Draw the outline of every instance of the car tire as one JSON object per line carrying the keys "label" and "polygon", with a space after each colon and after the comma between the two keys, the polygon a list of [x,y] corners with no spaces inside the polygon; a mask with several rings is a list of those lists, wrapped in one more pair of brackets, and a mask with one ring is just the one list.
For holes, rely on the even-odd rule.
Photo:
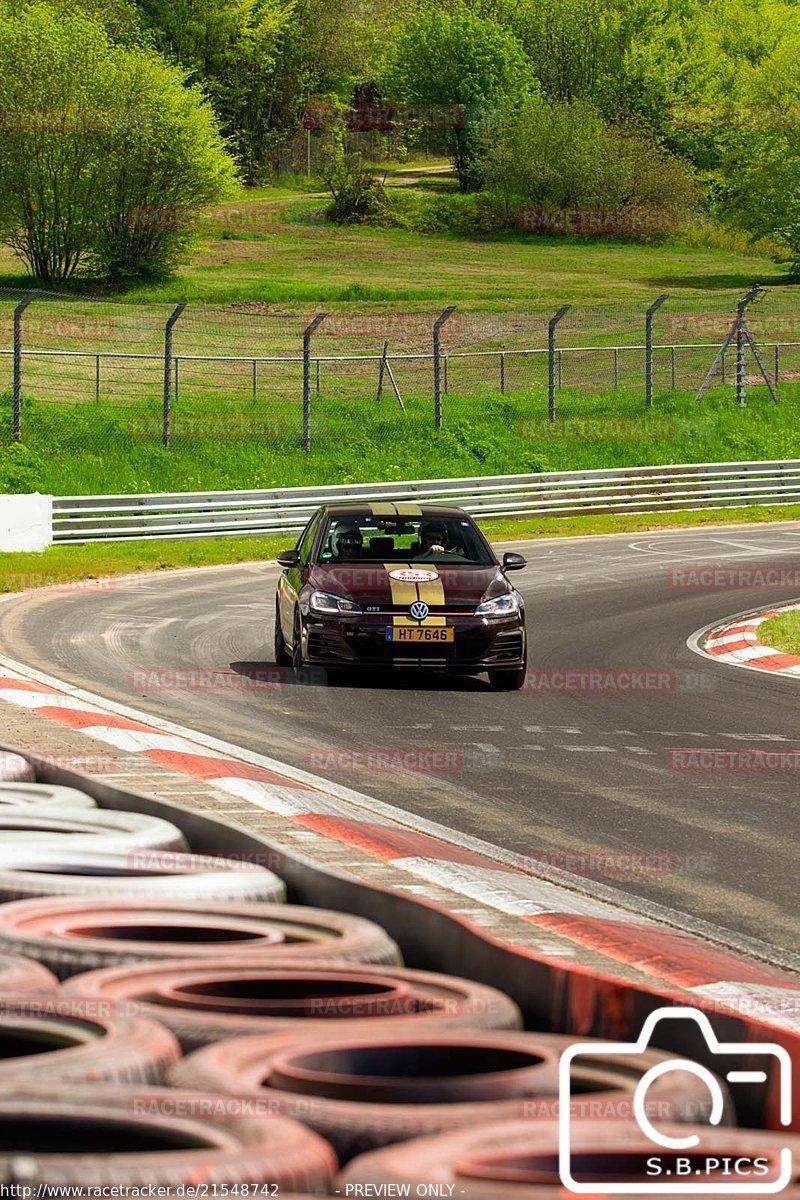
{"label": "car tire", "polygon": [[283,633],[280,614],[280,604],[276,602],[274,637],[274,654],[276,665],[283,667],[288,667],[292,665],[292,658],[287,649]]}
{"label": "car tire", "polygon": [[48,994],[33,995],[27,992],[0,996],[0,1037],[2,1044],[0,1063],[0,1085],[4,1096],[20,1086],[99,1082],[139,1084],[161,1082],[180,1056],[180,1047],[175,1035],[150,1017],[127,1010],[106,1000],[88,999]]}
{"label": "car tire", "polygon": [[508,691],[521,690],[524,685],[526,674],[526,667],[511,670],[505,669],[497,669],[489,670],[488,674],[490,685],[495,691]]}
{"label": "car tire", "polygon": [[[297,1036],[285,1030],[267,1036],[239,1037],[210,1044],[177,1061],[169,1076],[171,1085],[243,1096],[268,1096],[285,1115],[301,1119],[332,1144],[343,1164],[362,1152],[409,1139],[460,1128],[478,1130],[494,1121],[513,1121],[530,1106],[530,1127],[557,1115],[559,1058],[571,1043],[568,1035],[474,1030],[389,1033],[372,1030],[366,1020],[357,1028]],[[577,1093],[591,1093],[591,1102],[610,1108],[630,1106],[638,1082],[647,1070],[675,1056],[651,1049],[613,1059],[602,1057],[602,1041],[596,1057],[589,1050],[572,1069]],[[706,1121],[711,1097],[705,1080],[676,1069],[653,1081],[647,1098],[670,1106],[670,1120],[678,1123]],[[724,1100],[723,1123],[734,1123],[735,1111],[723,1082],[719,1082]]]}
{"label": "car tire", "polygon": [[35,778],[35,773],[31,763],[20,754],[8,751],[0,754],[0,781],[17,782],[32,782]]}
{"label": "car tire", "polygon": [[285,900],[285,886],[278,876],[263,867],[220,858],[169,851],[97,852],[90,850],[64,850],[26,846],[0,850],[0,903],[45,897],[80,897],[100,900],[117,898],[215,902],[238,903],[249,902],[280,903]]}
{"label": "car tire", "polygon": [[69,1195],[112,1194],[175,1196],[179,1195],[286,1196],[299,1200],[298,1188],[306,1195],[328,1195],[337,1163],[332,1149],[310,1129],[265,1107],[223,1102],[219,1096],[175,1091],[163,1087],[83,1086],[70,1091],[30,1083],[0,1098],[0,1123],[13,1149],[0,1149],[0,1188],[21,1178],[20,1171],[29,1165],[34,1179],[29,1193],[53,1194],[55,1188],[69,1189]]}
{"label": "car tire", "polygon": [[242,959],[267,965],[269,960],[330,962],[335,959],[391,966],[402,963],[399,948],[384,929],[368,919],[307,906],[248,903],[232,904],[147,898],[50,897],[0,904],[0,953],[24,954],[44,964],[62,979],[82,972],[134,962],[215,957],[222,964]]}
{"label": "car tire", "polygon": [[299,609],[295,608],[293,627],[292,665],[295,673],[299,674],[303,670],[304,664],[302,649],[302,630]]}
{"label": "car tire", "polygon": [[26,809],[0,811],[0,838],[5,846],[23,853],[30,850],[59,849],[65,854],[72,850],[98,850],[124,853],[135,851],[187,851],[187,844],[181,831],[168,820],[140,813],[93,808],[89,809],[39,810],[34,806]]}
{"label": "car tire", "polygon": [[97,804],[94,798],[75,788],[28,782],[0,782],[0,812],[12,815],[16,813],[24,814],[35,809],[38,812],[48,811],[56,815],[60,812],[70,812],[76,810],[97,809]]}
{"label": "car tire", "polygon": [[0,954],[0,994],[13,993],[17,994],[46,993],[54,993],[59,989],[59,983],[55,975],[38,962],[24,956]]}
{"label": "car tire", "polygon": [[143,1013],[172,1030],[186,1053],[212,1042],[285,1030],[294,1034],[330,1036],[333,1027],[394,1033],[436,1029],[461,1030],[517,1030],[523,1023],[515,1002],[492,987],[468,980],[427,972],[359,964],[293,962],[243,966],[211,958],[192,963],[175,959],[157,963],[145,962],[124,965],[74,976],[63,985],[63,992],[70,996],[141,1005]]}

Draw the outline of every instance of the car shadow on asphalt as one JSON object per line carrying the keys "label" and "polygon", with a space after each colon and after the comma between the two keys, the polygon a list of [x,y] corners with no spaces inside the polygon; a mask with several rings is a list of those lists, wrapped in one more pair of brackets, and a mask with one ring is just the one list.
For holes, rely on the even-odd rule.
{"label": "car shadow on asphalt", "polygon": [[306,666],[298,674],[290,667],[283,667],[271,660],[250,660],[230,663],[230,669],[241,677],[243,690],[262,691],[276,691],[285,686],[364,690],[479,692],[490,690],[488,682],[484,677],[450,675],[432,670],[412,669],[387,671],[352,668],[329,671],[319,666]]}

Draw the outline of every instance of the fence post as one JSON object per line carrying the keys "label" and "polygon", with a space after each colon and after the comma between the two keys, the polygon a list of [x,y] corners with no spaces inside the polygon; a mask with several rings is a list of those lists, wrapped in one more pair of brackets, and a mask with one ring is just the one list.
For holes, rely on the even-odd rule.
{"label": "fence post", "polygon": [[736,331],[736,396],[738,405],[742,408],[746,406],[745,353],[746,337],[746,318],[748,305],[762,290],[759,285],[755,285],[737,304]]}
{"label": "fence post", "polygon": [[501,351],[500,354],[500,388],[501,392],[505,392],[505,353]]}
{"label": "fence post", "polygon": [[178,319],[186,306],[186,301],[182,301],[176,307],[168,318],[165,329],[164,370],[163,405],[162,420],[162,444],[168,447],[170,443],[171,423],[171,411],[173,380],[173,329]]}
{"label": "fence post", "polygon": [[553,315],[548,324],[548,420],[554,423],[556,416],[556,348],[555,343],[556,327],[571,306],[565,304]]}
{"label": "fence post", "polygon": [[435,428],[440,429],[442,425],[442,374],[441,351],[441,329],[455,310],[455,306],[448,306],[439,316],[436,320],[433,327],[433,357]]}
{"label": "fence post", "polygon": [[655,313],[668,298],[668,294],[661,294],[649,307],[646,312],[646,394],[645,403],[647,408],[652,408],[654,384],[653,332],[653,318]]}
{"label": "fence post", "polygon": [[303,411],[302,418],[303,422],[302,443],[304,450],[310,451],[311,447],[311,338],[315,331],[328,314],[319,312],[311,321],[304,331],[303,338]]}
{"label": "fence post", "polygon": [[22,356],[23,314],[28,305],[36,298],[36,292],[28,292],[14,309],[13,318],[13,440],[18,442],[21,438],[22,428]]}

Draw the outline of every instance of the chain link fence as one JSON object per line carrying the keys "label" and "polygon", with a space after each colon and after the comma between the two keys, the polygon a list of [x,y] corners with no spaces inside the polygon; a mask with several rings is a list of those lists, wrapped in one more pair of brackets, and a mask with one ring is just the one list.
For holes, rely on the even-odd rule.
{"label": "chain link fence", "polygon": [[780,384],[800,380],[800,301],[793,290],[775,288],[744,303],[741,293],[715,293],[708,298],[654,296],[652,302],[468,312],[453,305],[423,312],[283,311],[254,300],[223,306],[142,304],[0,289],[0,439],[45,445],[57,433],[59,446],[97,449],[138,438],[167,447],[203,439],[242,439],[285,448],[320,449],[344,438],[378,444],[390,434],[427,440],[432,430],[512,422],[522,438],[578,420],[632,421],[672,392],[697,394],[702,385],[727,389],[732,403],[772,401],[765,375],[780,395]]}

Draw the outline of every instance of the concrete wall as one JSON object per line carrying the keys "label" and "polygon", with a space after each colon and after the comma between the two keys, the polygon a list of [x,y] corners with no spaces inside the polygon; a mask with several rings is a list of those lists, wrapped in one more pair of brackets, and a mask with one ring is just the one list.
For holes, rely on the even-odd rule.
{"label": "concrete wall", "polygon": [[33,494],[0,494],[0,551],[41,551],[52,544],[52,519],[53,497],[35,493]]}

